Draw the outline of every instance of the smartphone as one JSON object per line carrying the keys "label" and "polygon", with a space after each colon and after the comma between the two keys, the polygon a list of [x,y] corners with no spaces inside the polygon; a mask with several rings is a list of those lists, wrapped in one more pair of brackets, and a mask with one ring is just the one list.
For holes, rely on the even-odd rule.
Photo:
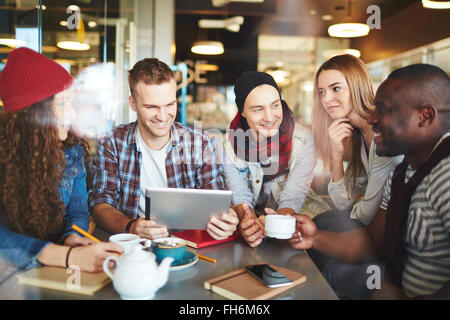
{"label": "smartphone", "polygon": [[292,281],[271,267],[267,264],[259,264],[257,265],[250,265],[245,267],[246,271],[266,285],[268,287],[273,288],[277,287],[286,286],[292,284]]}

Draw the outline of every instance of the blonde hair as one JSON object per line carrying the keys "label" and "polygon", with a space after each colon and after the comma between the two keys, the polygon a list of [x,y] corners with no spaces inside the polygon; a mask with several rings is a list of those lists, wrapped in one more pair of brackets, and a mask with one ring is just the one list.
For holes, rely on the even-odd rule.
{"label": "blonde hair", "polygon": [[[314,90],[314,106],[312,116],[312,128],[316,146],[319,155],[322,159],[324,163],[324,173],[329,172],[331,168],[331,146],[328,134],[328,129],[333,120],[322,106],[318,90],[318,78],[321,72],[325,70],[337,70],[341,72],[345,78],[349,87],[353,110],[364,119],[367,119],[371,113],[375,111],[374,100],[374,94],[370,75],[364,63],[359,59],[351,55],[346,54],[334,57],[323,63],[315,75]],[[348,191],[352,190],[357,178],[364,168],[360,154],[361,144],[361,132],[355,127],[352,139],[352,148],[350,160],[345,173],[346,186]]]}

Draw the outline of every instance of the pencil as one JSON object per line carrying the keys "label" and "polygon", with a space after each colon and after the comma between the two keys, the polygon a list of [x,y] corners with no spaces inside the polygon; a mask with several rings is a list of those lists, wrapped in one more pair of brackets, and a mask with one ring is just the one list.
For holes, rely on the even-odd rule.
{"label": "pencil", "polygon": [[86,237],[96,242],[101,242],[100,240],[86,232],[74,224],[73,223],[72,228]]}
{"label": "pencil", "polygon": [[197,254],[195,254],[199,257],[198,258],[214,263],[216,263],[216,260],[208,257]]}

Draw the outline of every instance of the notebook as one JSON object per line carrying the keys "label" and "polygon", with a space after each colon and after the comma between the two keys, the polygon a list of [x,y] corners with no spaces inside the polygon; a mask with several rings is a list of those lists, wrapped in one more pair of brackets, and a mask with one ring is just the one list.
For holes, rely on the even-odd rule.
{"label": "notebook", "polygon": [[209,280],[204,283],[204,288],[220,295],[226,298],[234,300],[266,300],[293,288],[305,282],[308,279],[302,274],[292,270],[272,265],[270,266],[290,279],[294,283],[288,286],[273,288],[268,287],[248,273],[244,268],[228,273],[216,278]]}
{"label": "notebook", "polygon": [[222,240],[217,240],[210,236],[206,230],[186,230],[173,233],[172,232],[172,236],[185,240],[187,245],[191,247],[199,249],[202,248],[219,244],[231,241],[239,238],[239,232],[237,231],[227,238]]}
{"label": "notebook", "polygon": [[104,272],[96,273],[78,272],[75,270],[67,271],[71,269],[59,267],[51,267],[45,266],[28,270],[22,274],[18,275],[18,283],[25,285],[35,286],[43,288],[51,289],[85,295],[91,295],[111,282],[111,280]]}

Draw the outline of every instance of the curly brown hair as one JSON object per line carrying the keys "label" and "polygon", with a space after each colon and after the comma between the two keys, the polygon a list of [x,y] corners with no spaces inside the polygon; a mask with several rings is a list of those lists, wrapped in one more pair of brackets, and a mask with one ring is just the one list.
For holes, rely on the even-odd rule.
{"label": "curly brown hair", "polygon": [[59,188],[65,163],[64,149],[78,143],[84,148],[86,157],[89,146],[86,141],[70,131],[67,139],[63,142],[59,139],[55,123],[55,118],[52,106],[53,96],[20,111],[0,115],[0,208],[2,215],[6,220],[6,226],[11,230],[18,233],[44,240],[48,240],[56,242],[61,234],[65,209],[64,204],[59,197]]}

